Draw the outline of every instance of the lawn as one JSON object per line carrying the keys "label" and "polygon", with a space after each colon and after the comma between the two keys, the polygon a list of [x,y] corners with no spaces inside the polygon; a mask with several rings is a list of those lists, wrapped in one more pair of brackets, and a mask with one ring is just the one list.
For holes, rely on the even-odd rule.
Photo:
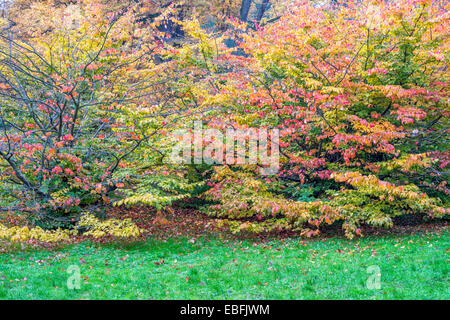
{"label": "lawn", "polygon": [[[448,256],[450,246],[448,228],[438,231],[401,236],[370,237],[352,241],[338,238],[311,240],[292,239],[261,242],[246,240],[226,240],[213,237],[194,240],[182,239],[158,240],[132,246],[78,244],[54,251],[22,251],[0,255],[0,299],[449,299]],[[79,289],[68,289],[67,282],[70,276],[76,276],[76,272],[68,274],[68,269],[72,271],[79,267],[81,280]],[[381,276],[379,289],[368,286],[377,276],[379,269]]]}

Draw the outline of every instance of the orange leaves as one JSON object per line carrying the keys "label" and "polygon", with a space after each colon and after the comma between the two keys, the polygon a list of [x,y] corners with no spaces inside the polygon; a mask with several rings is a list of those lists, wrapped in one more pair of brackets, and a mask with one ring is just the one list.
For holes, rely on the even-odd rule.
{"label": "orange leaves", "polygon": [[58,148],[58,149],[63,147],[65,143],[63,142],[65,141],[59,141],[55,143],[55,147]]}
{"label": "orange leaves", "polygon": [[345,182],[355,187],[370,186],[378,187],[382,190],[387,190],[395,188],[393,185],[387,182],[381,181],[375,176],[371,175],[366,177],[358,172],[346,172],[344,173],[333,173],[330,177],[339,182]]}
{"label": "orange leaves", "polygon": [[63,136],[63,139],[68,142],[73,141],[74,139],[74,137],[70,134],[66,134],[68,135]]}
{"label": "orange leaves", "polygon": [[401,186],[396,186],[393,184],[386,181],[379,180],[376,176],[372,175],[366,176],[363,175],[358,172],[347,172],[343,173],[334,173],[330,176],[338,182],[344,182],[349,184],[357,188],[370,189],[382,192],[387,195],[389,201],[394,201],[394,198],[391,196],[405,198],[412,200],[417,199],[428,199],[427,195],[423,193],[419,193],[410,189],[412,188]]}
{"label": "orange leaves", "polygon": [[54,148],[50,148],[48,151],[47,159],[50,160],[52,158],[56,155],[56,150]]}
{"label": "orange leaves", "polygon": [[63,85],[61,89],[62,94],[63,93],[67,93],[71,92],[74,88],[74,86],[73,85],[65,86]]}
{"label": "orange leaves", "polygon": [[392,115],[397,115],[396,119],[401,121],[403,125],[404,124],[409,124],[414,123],[415,120],[420,120],[424,119],[427,115],[427,113],[423,110],[419,108],[406,106],[404,107],[395,104],[392,106],[396,109],[391,112]]}
{"label": "orange leaves", "polygon": [[164,217],[162,215],[161,211],[158,211],[156,215],[156,217],[152,222],[153,225],[164,225],[162,226],[169,224],[169,221]]}

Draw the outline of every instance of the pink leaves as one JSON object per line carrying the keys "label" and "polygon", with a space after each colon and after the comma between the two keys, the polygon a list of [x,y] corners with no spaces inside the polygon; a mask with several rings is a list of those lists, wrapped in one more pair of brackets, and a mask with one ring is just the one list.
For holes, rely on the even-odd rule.
{"label": "pink leaves", "polygon": [[276,205],[275,204],[272,208],[272,215],[275,216],[281,211],[281,210],[280,206]]}
{"label": "pink leaves", "polygon": [[63,136],[63,139],[68,142],[73,141],[74,139],[74,137],[70,134],[66,134],[68,135]]}
{"label": "pink leaves", "polygon": [[55,166],[52,170],[51,172],[54,174],[58,174],[63,172],[63,169],[59,166]]}
{"label": "pink leaves", "polygon": [[397,115],[396,119],[401,121],[403,125],[404,124],[410,124],[414,123],[414,120],[420,120],[424,119],[427,115],[427,113],[423,110],[419,108],[412,107],[406,106],[400,106],[396,104],[394,105],[395,109],[390,113],[393,115]]}

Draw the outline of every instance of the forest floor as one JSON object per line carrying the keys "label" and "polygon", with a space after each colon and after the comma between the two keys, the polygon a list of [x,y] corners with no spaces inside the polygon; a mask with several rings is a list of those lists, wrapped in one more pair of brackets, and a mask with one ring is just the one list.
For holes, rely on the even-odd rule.
{"label": "forest floor", "polygon": [[432,224],[396,228],[388,232],[373,231],[362,238],[351,240],[335,235],[312,239],[305,239],[289,236],[271,238],[239,238],[227,236],[209,230],[213,228],[207,218],[202,222],[196,216],[190,221],[176,213],[159,224],[153,222],[152,233],[144,243],[105,243],[83,242],[51,248],[10,250],[0,254],[0,299],[446,299],[450,299],[448,270],[450,246],[449,230],[447,224]]}

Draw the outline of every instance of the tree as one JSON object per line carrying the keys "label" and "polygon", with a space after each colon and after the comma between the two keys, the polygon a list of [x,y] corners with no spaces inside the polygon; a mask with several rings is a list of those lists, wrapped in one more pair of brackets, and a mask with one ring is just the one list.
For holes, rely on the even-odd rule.
{"label": "tree", "polygon": [[252,0],[242,0],[242,2],[240,12],[240,20],[244,22],[246,22],[248,18],[249,13]]}
{"label": "tree", "polygon": [[[325,1],[303,1],[294,3],[281,15],[272,13],[286,5],[286,1],[195,1],[189,2],[141,1],[129,7],[129,1],[99,1],[41,2],[17,1],[32,22],[28,29],[18,18],[17,11],[11,10],[0,37],[0,181],[3,192],[17,198],[12,203],[41,223],[69,223],[84,211],[113,202],[117,205],[147,205],[159,210],[178,201],[202,202],[202,212],[221,219],[236,231],[298,231],[307,236],[317,235],[325,225],[341,224],[348,238],[360,234],[365,225],[390,227],[398,216],[416,214],[438,219],[448,214],[448,92],[447,87],[448,7],[431,0],[371,1],[347,1],[342,5]],[[224,131],[228,129],[277,128],[279,132],[280,169],[277,174],[261,175],[262,159],[256,164],[238,165],[239,155],[235,155],[233,164],[170,164],[168,158],[176,141],[174,134],[179,129],[189,130],[193,121],[201,122],[206,128]],[[238,46],[239,55],[225,44],[231,37]],[[42,19],[49,10],[55,10],[54,19]],[[207,148],[213,143],[204,138],[200,147]],[[183,140],[188,146],[199,141]],[[257,24],[247,23],[255,16]],[[176,35],[181,41],[170,41]]]}
{"label": "tree", "polygon": [[262,0],[262,1],[258,9],[256,17],[256,21],[259,23],[263,17],[263,16],[267,9],[270,3],[270,1],[268,0]]}
{"label": "tree", "polygon": [[[341,221],[346,234],[350,237],[360,233],[360,227],[366,224],[389,227],[397,216],[408,214],[426,214],[431,217],[441,217],[448,213],[448,190],[446,186],[448,147],[446,142],[448,115],[448,101],[445,51],[447,18],[444,10],[433,1],[414,1],[346,2],[346,6],[314,6],[306,1],[294,4],[280,20],[255,32],[250,32],[244,23],[233,22],[241,48],[246,51],[247,57],[235,57],[225,50],[213,49],[214,53],[202,58],[206,62],[189,65],[207,69],[207,81],[195,85],[207,87],[195,99],[215,106],[214,113],[203,121],[217,128],[275,127],[280,129],[280,151],[283,156],[280,173],[272,177],[260,177],[250,168],[243,170],[235,166],[228,168],[218,167],[212,179],[213,188],[205,195],[217,204],[206,210],[211,214],[228,220],[236,229],[269,230],[301,230],[307,234],[317,234],[321,225]],[[199,49],[214,41],[211,36],[196,30]],[[242,228],[242,218],[249,219]],[[266,181],[271,186],[264,186],[260,181]]]}
{"label": "tree", "polygon": [[[18,205],[40,223],[54,224],[72,222],[86,206],[109,202],[109,196],[122,182],[114,178],[114,173],[124,165],[123,161],[139,147],[144,141],[157,132],[161,124],[157,121],[151,124],[140,122],[138,108],[144,108],[151,102],[150,93],[157,94],[160,88],[155,75],[153,57],[161,48],[155,37],[157,30],[147,27],[143,29],[138,26],[132,10],[105,19],[91,8],[79,14],[77,23],[73,25],[71,16],[66,17],[69,23],[49,29],[50,35],[28,42],[16,37],[11,28],[6,28],[0,36],[0,123],[2,129],[0,135],[0,155],[6,168],[1,173],[2,188],[10,190]],[[162,111],[153,110],[152,116],[155,120]]]}

